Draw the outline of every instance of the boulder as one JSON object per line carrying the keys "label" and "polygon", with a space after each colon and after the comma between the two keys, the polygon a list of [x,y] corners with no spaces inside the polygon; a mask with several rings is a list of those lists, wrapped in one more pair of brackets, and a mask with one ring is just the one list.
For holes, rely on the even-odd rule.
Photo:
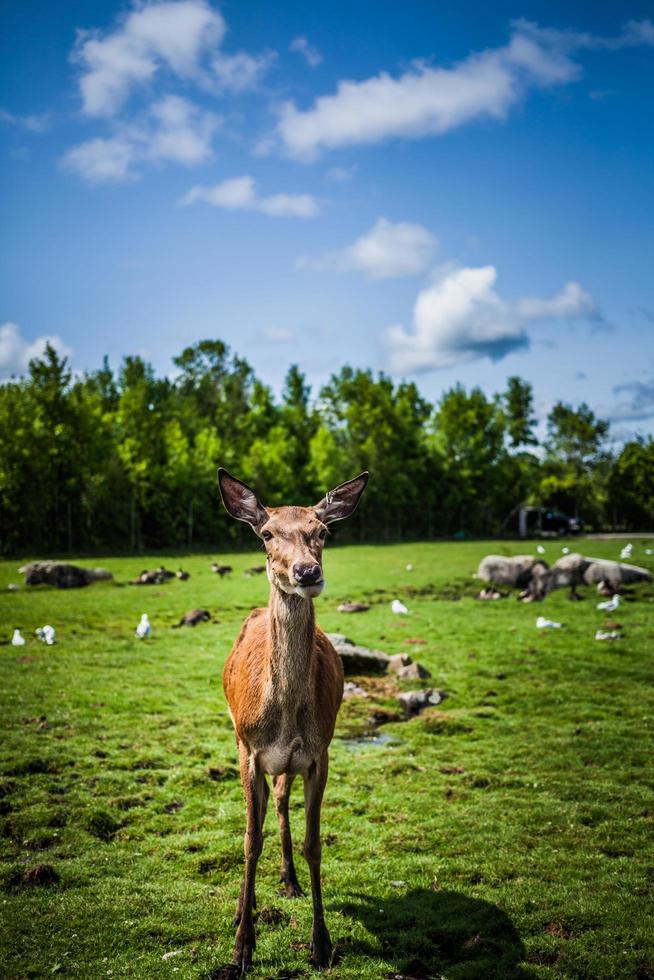
{"label": "boulder", "polygon": [[429,678],[431,675],[430,671],[422,665],[416,662],[411,663],[401,667],[397,672],[398,678],[402,680],[413,680]]}
{"label": "boulder", "polygon": [[443,701],[446,695],[445,692],[432,689],[404,692],[400,693],[396,699],[404,709],[407,716],[411,717],[418,714],[427,707],[439,704]]}
{"label": "boulder", "polygon": [[403,668],[412,664],[413,662],[411,656],[405,653],[399,653],[389,657],[388,669],[392,672],[397,673]]}
{"label": "boulder", "polygon": [[388,669],[389,656],[381,651],[371,650],[353,643],[353,641],[341,634],[326,634],[340,656],[345,674],[360,674],[383,673]]}
{"label": "boulder", "polygon": [[23,566],[19,571],[25,574],[25,585],[50,584],[62,589],[73,588],[80,588],[99,580],[113,580],[113,575],[103,568],[89,569],[63,562],[53,561],[36,561]]}

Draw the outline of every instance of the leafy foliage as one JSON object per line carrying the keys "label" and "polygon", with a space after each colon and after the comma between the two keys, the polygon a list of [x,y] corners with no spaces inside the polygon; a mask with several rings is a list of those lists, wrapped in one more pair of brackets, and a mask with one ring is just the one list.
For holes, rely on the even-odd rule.
{"label": "leafy foliage", "polygon": [[280,401],[255,375],[251,366],[219,340],[203,340],[175,357],[176,379],[160,378],[141,357],[126,357],[116,376],[105,359],[100,370],[76,378],[51,346],[29,365],[28,377],[0,385],[0,549],[3,553],[68,551],[104,548],[127,550],[239,540],[246,532],[227,519],[218,505],[214,474],[222,464],[253,485],[266,503],[314,503],[328,490],[366,468],[375,474],[363,505],[341,535],[362,540],[499,532],[520,502],[552,504],[600,525],[609,519],[638,528],[652,520],[652,442],[630,442],[616,461],[604,450],[609,425],[583,404],[578,409],[559,403],[550,412],[544,454],[536,455],[532,386],[516,376],[508,379],[506,391],[489,399],[479,387],[467,392],[460,384],[443,394],[436,406],[427,401],[412,382],[395,383],[387,376],[345,366],[314,397],[297,365],[290,366]]}

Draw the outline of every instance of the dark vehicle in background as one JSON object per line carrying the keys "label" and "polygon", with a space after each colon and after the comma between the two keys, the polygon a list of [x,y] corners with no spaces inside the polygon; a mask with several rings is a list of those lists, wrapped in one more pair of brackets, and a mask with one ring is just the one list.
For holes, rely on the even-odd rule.
{"label": "dark vehicle in background", "polygon": [[570,517],[561,511],[554,508],[536,507],[521,507],[519,513],[519,531],[520,537],[560,537],[570,535],[577,535],[583,531],[584,523],[580,517]]}

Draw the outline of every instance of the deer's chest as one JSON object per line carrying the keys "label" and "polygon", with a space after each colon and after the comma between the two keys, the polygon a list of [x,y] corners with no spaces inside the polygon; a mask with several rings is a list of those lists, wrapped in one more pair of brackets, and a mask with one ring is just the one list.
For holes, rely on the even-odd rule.
{"label": "deer's chest", "polygon": [[306,771],[319,754],[318,741],[315,736],[315,724],[305,690],[302,695],[291,696],[291,692],[274,690],[265,701],[260,723],[250,742],[250,746],[257,756],[261,767],[271,775],[278,775],[282,773],[297,773]]}

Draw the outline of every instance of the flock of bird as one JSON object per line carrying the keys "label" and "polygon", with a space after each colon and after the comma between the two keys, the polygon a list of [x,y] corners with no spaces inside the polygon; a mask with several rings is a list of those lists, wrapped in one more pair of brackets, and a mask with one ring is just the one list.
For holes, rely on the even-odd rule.
{"label": "flock of bird", "polygon": [[[173,578],[183,581],[190,579],[190,573],[180,568],[177,572],[171,572],[162,565],[152,571],[143,571],[131,584],[160,584]],[[174,628],[182,626],[195,626],[198,622],[209,621],[211,617],[207,610],[195,609],[185,614]],[[152,627],[147,613],[143,613],[134,633],[135,637],[144,640],[152,637]],[[50,646],[54,644],[56,635],[55,630],[51,625],[46,625],[35,630],[35,636],[42,642]],[[609,613],[618,609],[620,602],[620,595],[615,590],[610,598],[597,604],[597,609]],[[536,628],[541,629],[560,629],[564,624],[539,616],[536,621]],[[233,572],[232,566],[213,561],[210,566],[211,572],[223,577]],[[397,597],[390,602],[391,611],[396,615],[409,615],[409,608]],[[339,606],[339,611],[346,612],[365,611],[371,607],[356,603],[344,603]],[[25,646],[26,640],[19,628],[15,628],[11,642],[14,647]],[[597,630],[595,638],[603,640],[620,638],[617,630],[605,631]],[[263,574],[266,570],[265,564],[247,568],[243,574],[247,577]],[[631,559],[633,552],[633,544],[628,543],[621,549],[620,556],[621,560]],[[546,555],[546,548],[539,543],[536,548],[538,555]],[[562,555],[569,555],[570,549],[564,545],[561,549]],[[407,563],[405,567],[407,572],[413,571],[413,564]],[[654,552],[652,548],[645,548],[645,554],[651,556]],[[497,598],[502,594],[496,592]]]}

